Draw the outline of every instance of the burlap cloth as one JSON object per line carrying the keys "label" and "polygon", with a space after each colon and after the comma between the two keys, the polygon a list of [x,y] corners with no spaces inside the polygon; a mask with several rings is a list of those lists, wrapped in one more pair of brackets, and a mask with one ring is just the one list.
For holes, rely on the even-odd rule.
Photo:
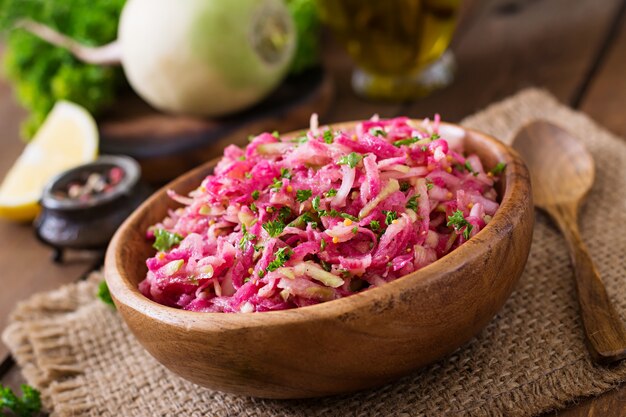
{"label": "burlap cloth", "polygon": [[[539,213],[528,263],[519,285],[498,316],[475,338],[449,357],[390,385],[347,396],[301,401],[261,400],[215,392],[194,385],[169,372],[142,349],[113,310],[94,298],[99,273],[84,282],[66,286],[52,292],[36,295],[18,306],[3,336],[28,382],[41,390],[47,407],[54,416],[310,416],[440,416],[508,416],[531,415],[563,406],[578,398],[607,391],[626,378],[626,366],[607,368],[592,366],[585,348],[570,264],[563,239],[545,216]],[[534,89],[524,91],[465,120],[462,124],[488,132],[509,143],[518,127],[535,118],[545,118],[566,126],[584,142],[595,158],[597,171],[596,182],[581,217],[582,232],[619,313],[626,314],[626,290],[623,285],[626,267],[626,234],[623,226],[626,221],[626,143],[595,124],[587,117],[559,104],[545,92]]]}

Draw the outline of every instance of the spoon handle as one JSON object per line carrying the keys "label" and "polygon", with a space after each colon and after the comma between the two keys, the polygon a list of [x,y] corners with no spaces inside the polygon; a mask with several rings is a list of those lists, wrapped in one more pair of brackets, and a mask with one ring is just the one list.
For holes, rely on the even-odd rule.
{"label": "spoon handle", "polygon": [[577,214],[578,206],[574,204],[558,204],[547,208],[548,212],[555,221],[566,239],[575,273],[579,303],[589,349],[593,360],[599,363],[607,364],[626,358],[626,331],[618,314],[608,296],[605,287],[580,235],[577,223]]}

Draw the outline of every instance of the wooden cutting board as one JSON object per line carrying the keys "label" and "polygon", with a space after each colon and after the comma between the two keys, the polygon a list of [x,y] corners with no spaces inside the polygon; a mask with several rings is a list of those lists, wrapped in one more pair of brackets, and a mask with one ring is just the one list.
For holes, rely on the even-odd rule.
{"label": "wooden cutting board", "polygon": [[224,147],[232,143],[245,146],[249,135],[275,130],[285,132],[307,127],[312,113],[323,115],[330,105],[333,93],[333,84],[330,75],[319,67],[288,78],[268,98],[251,108],[236,114],[225,117],[210,119],[197,118],[160,113],[131,93],[124,97],[107,113],[98,120],[101,135],[100,150],[102,154],[123,154],[133,157],[141,163],[144,180],[156,185],[164,183],[200,164],[221,155]]}

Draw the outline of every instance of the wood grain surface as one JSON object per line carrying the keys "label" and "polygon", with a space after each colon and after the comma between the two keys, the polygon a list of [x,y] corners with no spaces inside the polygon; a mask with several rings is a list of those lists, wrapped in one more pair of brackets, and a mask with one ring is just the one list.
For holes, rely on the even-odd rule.
{"label": "wood grain surface", "polygon": [[[324,62],[333,75],[336,83],[335,97],[325,121],[332,122],[368,117],[375,112],[383,116],[406,114],[419,117],[438,111],[448,120],[455,121],[526,86],[537,85],[545,87],[563,101],[588,113],[601,124],[622,136],[626,136],[626,120],[623,116],[626,105],[626,24],[624,17],[625,0],[476,0],[481,5],[476,17],[455,42],[459,71],[454,85],[430,97],[404,105],[367,102],[353,95],[349,83],[352,65],[346,54],[329,38],[325,40]],[[50,268],[46,251],[38,249],[29,229],[10,226],[0,222],[0,267],[17,269],[17,274],[0,273],[5,290],[0,295],[0,324],[6,320],[6,313],[16,301],[44,288],[45,282],[73,281],[89,267],[85,264],[80,272],[70,268]],[[4,174],[21,150],[22,145],[17,136],[17,126],[24,114],[11,97],[6,83],[0,83],[0,145],[0,176]],[[547,414],[569,417],[595,416],[618,417],[626,415],[626,386],[600,396],[577,402],[571,408]],[[1,382],[16,381],[15,368],[11,368],[11,378],[2,375]],[[0,343],[0,363],[6,350]],[[37,279],[43,272],[46,280]],[[7,245],[7,241],[20,243]]]}

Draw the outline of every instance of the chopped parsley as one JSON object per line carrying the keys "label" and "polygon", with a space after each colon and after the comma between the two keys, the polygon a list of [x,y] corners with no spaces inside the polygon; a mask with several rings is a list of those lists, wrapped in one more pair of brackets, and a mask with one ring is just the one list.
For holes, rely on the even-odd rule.
{"label": "chopped parsley", "polygon": [[321,200],[319,195],[312,200],[312,206],[315,211],[319,212],[320,210],[320,200]]}
{"label": "chopped parsley", "polygon": [[301,203],[309,199],[312,195],[312,191],[309,189],[304,189],[302,190],[297,190],[296,193],[296,200]]}
{"label": "chopped parsley", "polygon": [[341,217],[345,219],[349,219],[354,221],[358,221],[358,218],[347,213],[341,213],[333,208],[329,211],[320,209],[320,200],[321,202],[320,196],[316,196],[312,201],[312,206],[315,211],[317,211],[320,217],[324,216],[329,217]]}
{"label": "chopped parsley", "polygon": [[316,220],[311,213],[307,212],[305,212],[290,223],[289,222],[288,226],[293,227],[298,227],[298,228],[306,226],[306,224],[310,224],[313,229],[317,228],[318,224]]}
{"label": "chopped parsley", "polygon": [[282,222],[286,222],[291,216],[292,212],[290,208],[286,206],[284,206],[279,209],[278,219],[282,221]]}
{"label": "chopped parsley", "polygon": [[253,204],[250,204],[250,207],[251,211],[256,212],[258,212],[258,209],[255,203],[251,203]]}
{"label": "chopped parsley", "polygon": [[506,163],[502,162],[499,162],[490,172],[494,175],[498,175],[502,173],[506,167]]}
{"label": "chopped parsley", "polygon": [[453,226],[456,231],[460,231],[461,228],[465,227],[465,230],[463,232],[463,236],[467,241],[474,226],[465,219],[461,210],[458,210],[448,217],[447,226]]}
{"label": "chopped parsley", "polygon": [[244,155],[242,155],[238,157],[238,160],[243,161],[247,160],[246,159],[246,156]]}
{"label": "chopped parsley", "polygon": [[475,176],[479,175],[478,174],[478,172],[474,170],[469,162],[470,161],[466,161],[464,165],[464,167],[467,171],[471,173]]}
{"label": "chopped parsley", "polygon": [[339,160],[338,164],[341,165],[348,164],[351,168],[355,168],[358,164],[363,158],[363,155],[359,154],[355,152],[351,152],[350,154],[342,156]]}
{"label": "chopped parsley", "polygon": [[358,232],[358,226],[354,226],[352,229],[352,233],[356,235]]}
{"label": "chopped parsley", "polygon": [[292,142],[300,144],[304,144],[305,143],[309,140],[304,131],[302,135],[295,138],[290,142]]}
{"label": "chopped parsley", "polygon": [[338,190],[331,188],[324,194],[328,197],[332,197],[336,195]]}
{"label": "chopped parsley", "polygon": [[273,261],[268,264],[267,271],[269,272],[273,271],[283,266],[291,257],[293,252],[292,252],[291,248],[287,247],[282,247],[275,252],[275,257]]}
{"label": "chopped parsley", "polygon": [[244,175],[246,179],[248,179],[252,178],[252,174],[250,172],[246,172]]}
{"label": "chopped parsley", "polygon": [[239,243],[239,246],[242,251],[244,251],[247,244],[248,243],[253,241],[256,240],[257,236],[248,232],[246,226],[242,224],[242,232],[243,234],[241,239]]}
{"label": "chopped parsley", "polygon": [[172,247],[179,244],[183,239],[181,235],[167,231],[163,229],[157,229],[154,231],[155,241],[152,246],[159,251],[164,251],[168,250]]}
{"label": "chopped parsley", "polygon": [[389,211],[383,210],[383,215],[384,213],[386,217],[385,220],[385,224],[388,225],[392,224],[393,220],[395,220],[398,218],[398,214],[394,211]]}
{"label": "chopped parsley", "polygon": [[434,185],[430,179],[428,179],[427,178],[426,183],[427,190],[431,190],[434,186]]}
{"label": "chopped parsley", "polygon": [[323,138],[324,142],[328,144],[332,144],[334,139],[333,137],[333,133],[329,130],[327,130],[323,132]]}
{"label": "chopped parsley", "polygon": [[97,295],[100,300],[106,304],[114,308],[115,308],[115,305],[110,294],[109,288],[108,287],[106,281],[101,281],[98,286],[98,288]]}
{"label": "chopped parsley", "polygon": [[380,225],[379,221],[373,220],[371,221],[370,222],[370,229],[375,232],[380,230]]}
{"label": "chopped parsley", "polygon": [[333,217],[342,217],[347,218],[343,216],[346,213],[341,213],[334,209],[329,210],[331,211],[324,210],[320,211],[319,214],[320,216]]}
{"label": "chopped parsley", "polygon": [[280,172],[281,178],[291,179],[292,177],[292,175],[288,168],[281,168]]}
{"label": "chopped parsley", "polygon": [[357,222],[360,220],[356,217],[347,213],[339,213],[339,216],[345,219],[348,219]]}
{"label": "chopped parsley", "polygon": [[420,196],[419,194],[414,196],[410,197],[406,205],[406,208],[411,210],[416,211],[418,207],[418,203],[417,200]]}
{"label": "chopped parsley", "polygon": [[400,187],[400,191],[404,192],[408,190],[410,187],[410,183],[405,181],[403,181],[399,183]]}
{"label": "chopped parsley", "polygon": [[269,188],[276,191],[281,189],[283,185],[282,179],[280,178],[275,178],[273,182],[270,186]]}
{"label": "chopped parsley", "polygon": [[280,136],[279,132],[275,130],[275,131],[272,132],[272,136],[277,139],[281,138],[280,137]]}
{"label": "chopped parsley", "polygon": [[395,141],[393,144],[394,146],[399,147],[404,145],[409,146],[421,140],[421,138],[419,137],[411,137],[413,138],[409,138],[401,140]]}
{"label": "chopped parsley", "polygon": [[[320,242],[320,248],[321,250],[325,250],[327,244],[326,240],[322,238]],[[324,262],[323,260],[322,262]]]}
{"label": "chopped parsley", "polygon": [[374,136],[387,137],[387,132],[385,132],[383,128],[379,127],[374,127],[369,130],[369,134]]}
{"label": "chopped parsley", "polygon": [[320,261],[320,262],[323,269],[328,272],[331,272],[332,266],[331,264],[323,260]]}
{"label": "chopped parsley", "polygon": [[265,223],[261,226],[265,229],[270,236],[274,238],[279,236],[285,228],[285,224],[280,220],[277,220],[273,221],[269,221]]}
{"label": "chopped parsley", "polygon": [[29,417],[35,415],[39,415],[42,406],[39,391],[29,385],[23,384],[21,385],[22,397],[18,397],[11,389],[0,384],[0,416],[3,416],[3,410],[9,410],[15,415],[19,417]]}
{"label": "chopped parsley", "polygon": [[257,190],[256,190],[251,193],[251,198],[252,196],[253,200],[258,200],[259,196],[260,196],[260,192]]}
{"label": "chopped parsley", "polygon": [[[416,136],[409,138],[405,139],[396,141],[393,144],[394,146],[399,147],[404,145],[409,146],[422,140],[424,139]],[[441,137],[437,134],[434,134],[429,138],[431,142]],[[422,151],[426,151],[427,147],[422,145],[421,149]]]}

